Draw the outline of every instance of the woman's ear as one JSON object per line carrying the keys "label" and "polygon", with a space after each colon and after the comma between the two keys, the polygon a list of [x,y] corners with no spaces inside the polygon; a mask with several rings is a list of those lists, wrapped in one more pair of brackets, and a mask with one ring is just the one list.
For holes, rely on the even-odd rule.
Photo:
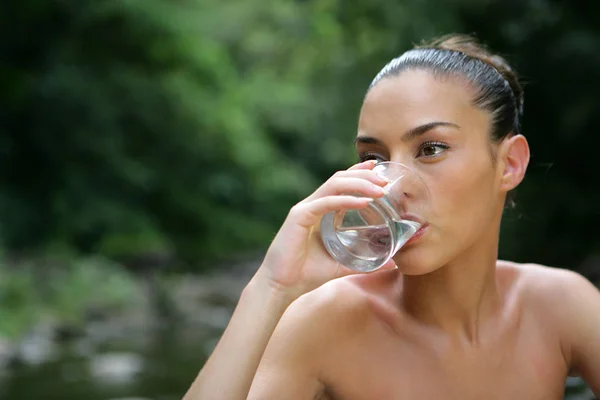
{"label": "woman's ear", "polygon": [[507,137],[501,144],[498,154],[500,157],[501,166],[503,167],[501,173],[500,189],[507,192],[518,186],[523,179],[529,162],[530,156],[529,147],[526,138],[522,135],[516,135]]}

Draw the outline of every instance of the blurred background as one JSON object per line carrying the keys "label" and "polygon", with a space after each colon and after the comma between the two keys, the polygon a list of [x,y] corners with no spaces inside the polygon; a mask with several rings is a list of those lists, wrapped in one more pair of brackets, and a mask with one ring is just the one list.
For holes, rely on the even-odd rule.
{"label": "blurred background", "polygon": [[[452,32],[472,33],[511,61],[526,83],[523,129],[533,152],[527,177],[516,193],[517,208],[506,212],[501,238],[501,257],[521,262],[534,262],[577,270],[597,284],[600,280],[600,237],[594,230],[600,224],[597,141],[600,122],[600,3],[551,0],[352,1],[342,0],[19,0],[0,5],[0,281],[0,399],[74,399],[101,400],[131,398],[162,400],[181,398],[225,327],[237,298],[290,207],[337,170],[356,162],[352,141],[362,97],[372,78],[387,61],[424,39]],[[577,378],[569,378],[564,389],[568,399],[591,399],[591,393]]]}

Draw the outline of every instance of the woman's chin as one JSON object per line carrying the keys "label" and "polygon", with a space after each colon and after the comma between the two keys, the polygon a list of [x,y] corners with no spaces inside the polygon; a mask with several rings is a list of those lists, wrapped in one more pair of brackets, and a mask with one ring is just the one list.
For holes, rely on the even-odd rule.
{"label": "woman's chin", "polygon": [[429,257],[422,253],[418,252],[409,252],[402,254],[397,254],[393,259],[398,269],[401,274],[418,276],[427,274],[437,269],[438,265]]}

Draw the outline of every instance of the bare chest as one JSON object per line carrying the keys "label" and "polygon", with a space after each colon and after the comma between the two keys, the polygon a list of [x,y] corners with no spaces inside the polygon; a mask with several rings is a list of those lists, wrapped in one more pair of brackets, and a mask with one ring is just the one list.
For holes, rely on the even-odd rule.
{"label": "bare chest", "polygon": [[563,391],[567,370],[559,348],[552,338],[539,330],[522,326],[523,330],[507,333],[505,340],[498,341],[494,346],[473,350],[446,349],[438,344],[422,341],[405,343],[382,332],[372,332],[371,337],[364,337],[341,349],[336,359],[329,360],[326,375],[329,379],[330,397],[339,400],[385,399],[412,400],[443,398],[466,400],[471,399],[550,400],[563,398]]}

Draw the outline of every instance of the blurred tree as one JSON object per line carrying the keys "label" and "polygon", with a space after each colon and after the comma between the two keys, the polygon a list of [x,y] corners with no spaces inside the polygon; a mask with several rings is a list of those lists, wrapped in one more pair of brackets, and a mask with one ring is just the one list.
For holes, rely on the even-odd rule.
{"label": "blurred tree", "polygon": [[99,251],[109,255],[170,250],[196,261],[267,243],[290,205],[312,190],[320,179],[352,161],[351,139],[360,99],[368,80],[355,65],[369,62],[368,75],[374,73],[373,62],[383,49],[408,44],[392,26],[409,27],[413,23],[405,13],[420,3],[402,7],[378,5],[350,7],[341,1],[286,2],[187,0],[174,3],[155,0],[85,2],[28,0],[4,5],[2,15],[7,32],[22,32],[20,36],[4,35],[3,104],[2,150],[0,164],[4,175],[0,209],[3,244],[12,249],[73,247],[85,251]]}
{"label": "blurred tree", "polygon": [[[594,133],[600,123],[600,104],[597,99],[600,82],[597,72],[600,67],[600,55],[597,50],[600,45],[600,4],[576,2],[568,3],[550,0],[508,1],[485,0],[462,8],[458,11],[464,30],[475,33],[493,48],[507,55],[522,75],[525,84],[525,110],[522,129],[531,146],[532,157],[525,181],[517,191],[518,210],[508,213],[502,239],[503,256],[522,261],[535,262],[575,269],[583,268],[582,262],[592,254],[600,254],[600,236],[594,232],[600,221],[600,191],[594,187],[600,168],[594,156]],[[597,276],[600,264],[587,262],[588,268],[583,273]]]}
{"label": "blurred tree", "polygon": [[495,49],[506,52],[528,81],[524,130],[533,148],[532,166],[524,184],[518,191],[519,211],[509,214],[502,235],[502,256],[574,267],[587,253],[600,250],[597,235],[590,234],[597,218],[598,192],[588,189],[597,172],[593,156],[581,151],[597,117],[594,72],[600,60],[597,54],[596,6],[544,1],[457,0],[434,4],[417,0],[353,2],[339,0],[282,1],[240,0],[180,0],[172,3],[162,0],[47,1],[25,0],[1,5],[2,46],[0,108],[0,236],[5,247],[15,250],[57,251],[64,248],[118,257],[142,254],[172,254],[197,263],[266,245],[291,205],[307,194],[334,171],[355,161],[352,146],[358,112],[365,89],[380,67],[419,40],[454,31],[475,32]]}

